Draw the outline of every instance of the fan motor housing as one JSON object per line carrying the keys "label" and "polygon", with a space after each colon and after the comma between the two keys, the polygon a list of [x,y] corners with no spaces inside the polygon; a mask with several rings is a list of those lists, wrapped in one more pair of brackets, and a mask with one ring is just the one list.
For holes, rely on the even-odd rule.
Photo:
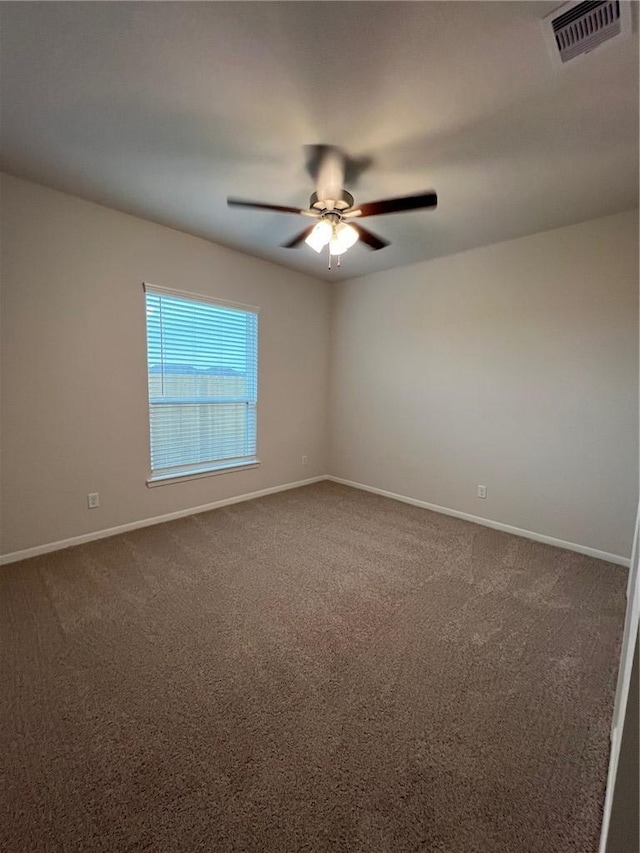
{"label": "fan motor housing", "polygon": [[[354,203],[354,198],[349,192],[342,190],[338,199],[320,199],[317,192],[313,193],[310,198],[309,207],[321,211],[329,209],[333,209],[338,211],[342,211],[352,207]],[[332,202],[332,207],[328,209],[328,202]]]}

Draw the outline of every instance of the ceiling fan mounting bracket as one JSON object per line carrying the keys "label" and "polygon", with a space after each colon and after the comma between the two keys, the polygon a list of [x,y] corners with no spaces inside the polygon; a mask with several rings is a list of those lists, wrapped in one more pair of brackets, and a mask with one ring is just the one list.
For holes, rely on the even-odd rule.
{"label": "ceiling fan mounting bracket", "polygon": [[[309,207],[320,211],[329,210],[343,211],[352,207],[354,203],[353,195],[343,189],[337,199],[320,199],[317,192],[313,193],[310,198]],[[329,209],[328,202],[333,203]]]}

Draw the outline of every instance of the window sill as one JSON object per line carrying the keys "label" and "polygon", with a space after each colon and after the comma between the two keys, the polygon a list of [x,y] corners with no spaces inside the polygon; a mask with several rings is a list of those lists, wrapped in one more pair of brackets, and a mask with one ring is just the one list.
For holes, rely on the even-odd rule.
{"label": "window sill", "polygon": [[224,474],[236,471],[242,471],[259,467],[260,461],[256,459],[245,463],[235,463],[216,467],[197,470],[190,472],[164,474],[149,478],[146,482],[147,488],[153,488],[165,485],[185,482],[196,479]]}

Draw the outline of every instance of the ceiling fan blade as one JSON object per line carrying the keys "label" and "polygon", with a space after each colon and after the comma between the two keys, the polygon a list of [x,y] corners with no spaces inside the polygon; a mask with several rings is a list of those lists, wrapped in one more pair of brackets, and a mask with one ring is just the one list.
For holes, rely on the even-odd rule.
{"label": "ceiling fan blade", "polygon": [[281,244],[281,248],[297,248],[309,235],[315,227],[315,222],[314,224],[305,229],[299,233],[286,243]]}
{"label": "ceiling fan blade", "polygon": [[305,153],[305,163],[307,172],[315,184],[317,181],[320,168],[323,159],[332,146],[324,144],[310,144],[302,146]]}
{"label": "ceiling fan blade", "polygon": [[389,241],[384,240],[358,224],[352,221],[348,224],[357,231],[360,241],[364,243],[372,249],[374,250],[378,250],[390,245]]}
{"label": "ceiling fan blade", "polygon": [[370,156],[352,156],[335,146],[323,144],[304,145],[307,171],[317,188],[321,166],[326,156],[336,156],[342,160],[342,179],[339,187],[334,187],[332,191],[343,190],[346,185],[351,187],[356,185],[362,173],[372,165],[373,161]]}
{"label": "ceiling fan blade", "polygon": [[265,210],[279,212],[307,215],[311,215],[309,211],[294,207],[275,205],[230,197],[227,197],[227,203],[229,207],[241,207]]}
{"label": "ceiling fan blade", "polygon": [[354,213],[360,217],[380,215],[405,211],[428,208],[433,208],[437,206],[437,194],[433,191],[408,196],[383,200],[361,204]]}

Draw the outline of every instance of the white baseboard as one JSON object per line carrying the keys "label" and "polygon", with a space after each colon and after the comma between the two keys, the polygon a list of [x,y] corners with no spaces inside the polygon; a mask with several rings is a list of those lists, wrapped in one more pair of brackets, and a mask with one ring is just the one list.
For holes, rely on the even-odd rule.
{"label": "white baseboard", "polygon": [[376,494],[443,514],[451,516],[542,543],[569,550],[626,567],[630,567],[630,559],[617,555],[558,539],[531,531],[518,528],[510,525],[430,503],[367,485],[334,476],[328,475],[325,479],[341,484]]}
{"label": "white baseboard", "polygon": [[129,523],[53,542],[0,556],[0,566],[32,557],[48,553],[127,532],[204,512],[229,505],[300,487],[324,480],[326,476],[318,476],[304,480],[285,484],[217,501],[203,505]]}
{"label": "white baseboard", "polygon": [[624,557],[551,537],[420,500],[342,478],[329,475],[322,475],[224,499],[210,503],[85,534],[2,555],[0,555],[0,566],[32,557],[139,529],[275,493],[327,480],[376,494],[423,508],[543,543],[570,550],[629,568],[630,560]]}

